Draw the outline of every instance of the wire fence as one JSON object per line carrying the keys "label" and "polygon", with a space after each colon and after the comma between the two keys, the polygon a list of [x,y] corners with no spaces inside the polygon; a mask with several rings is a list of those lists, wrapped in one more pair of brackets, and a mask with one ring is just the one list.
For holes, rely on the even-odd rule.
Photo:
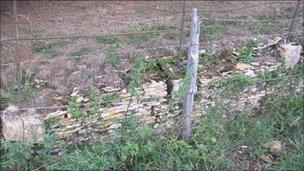
{"label": "wire fence", "polygon": [[[46,41],[58,39],[93,39],[106,37],[107,38],[133,36],[143,36],[143,39],[150,39],[154,35],[158,35],[158,39],[162,39],[169,35],[177,35],[178,37],[177,42],[175,39],[170,43],[166,43],[163,45],[158,45],[138,48],[138,45],[133,49],[120,50],[120,49],[114,51],[113,54],[122,54],[125,56],[136,56],[133,54],[144,53],[150,51],[154,52],[169,49],[174,49],[176,52],[175,56],[181,56],[181,49],[187,49],[189,46],[187,40],[189,25],[189,17],[187,16],[183,18],[183,15],[189,14],[189,10],[184,8],[179,12],[172,14],[174,15],[161,16],[153,18],[139,20],[129,21],[118,20],[113,17],[105,18],[101,18],[99,19],[115,23],[116,22],[128,25],[146,24],[147,25],[167,20],[173,23],[175,27],[172,29],[167,29],[166,26],[161,25],[160,28],[154,29],[128,32],[130,31],[125,31],[117,33],[84,34],[66,35],[40,36],[34,36],[33,25],[27,16],[20,14],[16,15],[21,16],[30,24],[30,29],[31,31],[30,36],[17,36],[20,34],[16,32],[16,37],[2,38],[2,36],[0,41],[2,45],[5,44],[14,43],[17,48],[21,43],[23,41],[27,42]],[[235,24],[241,23],[242,24],[261,24],[270,24],[283,22],[287,22],[286,26],[277,28],[278,32],[272,33],[285,34],[288,30],[288,34],[294,34],[303,33],[303,29],[301,25],[299,29],[287,27],[293,21],[297,21],[297,23],[303,22],[303,17],[299,15],[301,11],[296,11],[294,6],[291,11],[297,14],[294,16],[290,15],[277,18],[276,17],[268,19],[257,19],[259,18],[250,19],[242,17],[235,18],[227,17],[223,18],[217,17],[210,17],[204,14],[209,13],[213,14],[220,13],[227,13],[235,11],[244,11],[253,10],[262,7],[266,7],[285,4],[293,4],[297,2],[261,2],[261,3],[254,5],[237,8],[210,10],[197,10],[201,13],[202,31],[202,41],[204,41],[206,37],[210,36],[211,37],[227,33],[229,31],[225,28],[225,25],[211,27],[208,22],[218,23],[221,22],[232,22]],[[71,59],[70,55],[64,56],[57,56],[52,58],[42,57],[42,59],[35,59],[31,57],[28,59],[22,59],[22,55],[18,51],[18,47],[13,56],[20,58],[18,59],[13,59],[13,62],[8,60],[3,55],[3,48],[1,48],[1,71],[5,70],[6,67],[23,65],[58,60]],[[89,60],[92,58],[98,58],[100,53],[107,53],[110,49],[101,49],[99,50],[92,51],[90,55],[83,54],[83,58]],[[62,106],[35,107],[35,109],[50,109],[65,108],[68,106]],[[240,35],[227,37],[233,39],[240,38]],[[18,19],[14,24],[18,27]],[[266,28],[253,28],[259,30],[262,30]],[[168,79],[174,75],[169,75],[167,79]],[[1,89],[3,89],[3,83],[1,83]],[[299,5],[304,5],[301,1]],[[32,50],[34,47],[28,47]],[[23,110],[27,108],[22,108],[19,110]],[[289,36],[284,35],[285,38]],[[209,25],[210,27],[206,29]]]}

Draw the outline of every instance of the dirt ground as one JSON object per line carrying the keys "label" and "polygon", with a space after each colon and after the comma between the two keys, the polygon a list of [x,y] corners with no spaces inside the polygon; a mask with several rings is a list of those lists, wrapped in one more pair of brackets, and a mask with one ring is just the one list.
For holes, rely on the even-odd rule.
{"label": "dirt ground", "polygon": [[[101,34],[112,34],[130,32],[158,30],[171,30],[175,33],[167,33],[119,36],[115,39],[81,38],[76,39],[21,41],[19,57],[23,67],[28,73],[34,72],[38,80],[47,81],[47,85],[37,90],[39,99],[25,105],[32,106],[48,106],[59,105],[63,102],[54,100],[60,97],[68,98],[74,88],[86,92],[93,84],[102,87],[109,85],[118,86],[124,86],[123,79],[120,77],[121,73],[125,73],[131,69],[136,58],[141,57],[148,58],[166,56],[174,56],[178,54],[179,34],[182,6],[182,1],[160,1],[154,2],[142,1],[138,2],[124,1],[78,1],[74,2],[64,1],[19,1],[18,6],[18,11],[21,15],[19,24],[20,36],[35,36],[39,37],[65,35]],[[192,8],[197,8],[201,19],[242,19],[249,20],[262,19],[273,20],[291,18],[296,2],[288,1],[273,2],[267,1],[249,1],[245,2],[235,1],[199,1],[186,3],[185,27],[183,44],[187,43],[190,20],[190,12]],[[256,37],[263,41],[274,35],[283,36],[291,21],[282,20],[279,24],[269,26],[254,24],[224,23],[216,21],[207,21],[202,24],[201,48],[214,51],[229,50]],[[1,71],[2,91],[13,77],[13,67],[12,63],[15,50],[12,42],[1,43],[1,64]],[[15,36],[14,26],[13,5],[12,1],[1,1],[1,40],[5,40]],[[119,55],[120,64],[117,68],[108,64],[110,46],[115,43],[115,51],[124,52]],[[301,24],[302,18],[296,27],[301,31]],[[303,2],[300,8],[300,14],[303,10]],[[151,47],[156,48],[151,50],[142,50]],[[223,12],[217,12],[217,10],[228,10]]]}

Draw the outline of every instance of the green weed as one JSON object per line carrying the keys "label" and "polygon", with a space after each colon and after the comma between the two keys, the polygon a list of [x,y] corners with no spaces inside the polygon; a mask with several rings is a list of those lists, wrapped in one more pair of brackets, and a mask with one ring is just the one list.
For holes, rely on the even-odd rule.
{"label": "green weed", "polygon": [[56,48],[60,46],[63,46],[69,43],[69,40],[65,39],[61,39],[55,42],[46,43],[44,42],[40,42],[39,41],[38,46],[35,51],[38,53],[46,55],[55,55],[56,53]]}
{"label": "green weed", "polygon": [[1,155],[0,160],[0,165],[2,169],[7,170],[19,170],[26,169],[31,170],[36,169],[40,166],[46,163],[50,163],[55,160],[55,156],[51,154],[54,146],[56,142],[57,138],[55,135],[49,135],[45,137],[43,142],[38,144],[33,144],[25,141],[23,142],[6,142],[3,140],[1,140],[1,147],[4,152],[4,155]]}
{"label": "green weed", "polygon": [[33,99],[36,95],[35,87],[34,85],[34,81],[36,77],[36,74],[32,73],[28,74],[25,70],[22,70],[22,73],[21,86],[19,90],[19,94],[17,89],[15,89],[14,84],[10,83],[6,85],[5,89],[2,89],[4,90],[0,92],[0,98],[3,103],[13,104],[17,104],[19,102],[27,102],[31,99]]}
{"label": "green weed", "polygon": [[120,38],[116,37],[115,37],[109,36],[111,37],[98,37],[97,36],[96,41],[101,44],[105,44],[109,46],[111,48],[122,48],[124,47],[123,42]]}
{"label": "green weed", "polygon": [[119,67],[120,63],[120,58],[114,53],[108,53],[107,59],[107,63],[111,66],[115,68]]}
{"label": "green weed", "polygon": [[86,55],[90,53],[91,51],[92,53],[92,48],[87,47],[83,47],[79,49],[79,50],[72,53],[71,54],[72,58],[76,60],[80,60],[84,54],[85,55]]}
{"label": "green weed", "polygon": [[100,92],[98,88],[94,86],[90,89],[90,97],[91,101],[90,105],[91,113],[94,114],[98,113],[99,112],[100,104]]}
{"label": "green weed", "polygon": [[207,52],[199,56],[199,65],[200,63],[198,70],[198,72],[207,70],[220,61],[219,55],[213,52],[209,51],[207,51]]}
{"label": "green weed", "polygon": [[205,39],[212,40],[218,38],[219,34],[222,32],[226,31],[231,27],[229,26],[234,25],[234,23],[226,22],[218,22],[214,23],[208,22],[206,23],[201,25],[201,32],[203,36],[201,36],[201,39]]}
{"label": "green weed", "polygon": [[70,103],[69,101],[69,107],[72,117],[77,119],[78,118],[79,118],[86,115],[86,113],[80,109],[80,104],[81,103],[77,102],[77,98],[78,97],[74,96],[71,99]]}
{"label": "green weed", "polygon": [[143,74],[147,71],[147,66],[145,61],[141,58],[136,60],[135,65],[132,70],[131,73],[131,79],[128,85],[128,89],[131,95],[136,97],[139,98],[138,89],[140,86],[142,82],[142,78]]}
{"label": "green weed", "polygon": [[250,42],[245,45],[241,47],[236,50],[236,53],[234,53],[234,58],[236,58],[241,61],[247,64],[248,64],[254,61],[255,59],[253,55],[254,51],[254,49],[257,45],[258,42],[254,41],[252,41]]}
{"label": "green weed", "polygon": [[109,106],[113,105],[113,103],[118,102],[120,99],[120,95],[116,92],[112,93],[110,93],[103,98],[103,103],[106,107],[110,107]]}
{"label": "green weed", "polygon": [[228,92],[236,92],[241,90],[253,84],[254,82],[251,77],[244,75],[238,74],[231,77],[217,81],[213,83],[208,87],[212,89],[215,88],[222,88],[226,90]]}

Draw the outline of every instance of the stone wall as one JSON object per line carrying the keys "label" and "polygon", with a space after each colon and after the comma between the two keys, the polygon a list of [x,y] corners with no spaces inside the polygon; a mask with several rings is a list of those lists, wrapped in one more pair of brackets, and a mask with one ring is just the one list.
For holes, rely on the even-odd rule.
{"label": "stone wall", "polygon": [[[130,93],[125,89],[109,86],[102,89],[101,98],[111,93],[115,92],[119,94],[121,100],[109,107],[99,108],[100,113],[73,119],[69,111],[58,111],[48,114],[45,118],[45,120],[53,120],[52,125],[49,127],[48,132],[57,132],[60,137],[66,139],[80,140],[91,139],[103,139],[109,135],[114,136],[116,135],[116,131],[121,125],[121,120],[127,116],[135,116],[143,122],[150,124],[154,129],[169,129],[177,125],[177,121],[181,113],[181,105],[176,105],[170,108],[169,107],[169,103],[170,99],[167,93],[167,84],[163,81],[150,80],[142,85],[138,90],[139,94],[139,100],[135,97],[131,97]],[[240,63],[235,66],[233,70],[211,78],[207,78],[202,74],[198,74],[198,93],[201,94],[201,98],[195,102],[194,111],[194,117],[197,122],[204,115],[207,108],[214,105],[215,91],[208,88],[214,82],[232,75],[241,73],[254,78],[257,71],[275,70],[280,64],[275,62],[273,63],[255,63],[249,64]],[[271,91],[266,92],[258,89],[257,85],[252,85],[239,92],[239,99],[225,99],[224,102],[232,105],[234,109],[239,111],[243,110],[246,105],[252,105],[257,107],[259,104],[259,100],[267,94],[271,94]],[[78,101],[88,108],[89,104],[89,100],[76,92],[70,96],[76,96]],[[173,85],[172,90],[176,92],[179,88],[181,80],[171,80]]]}
{"label": "stone wall", "polygon": [[[100,99],[114,93],[118,95],[120,100],[106,107],[100,108],[97,113],[84,115],[77,118],[74,118],[69,110],[58,110],[47,115],[43,119],[47,126],[47,133],[54,133],[58,134],[60,139],[75,142],[87,140],[95,140],[102,141],[117,136],[117,129],[121,127],[122,120],[128,116],[135,116],[141,121],[150,125],[156,130],[166,132],[180,126],[181,111],[182,103],[176,103],[172,106],[171,99],[167,92],[178,91],[181,85],[181,79],[170,80],[157,78],[153,74],[149,80],[143,83],[137,91],[138,96],[133,96],[124,88],[109,86],[101,89]],[[254,80],[259,72],[276,70],[281,65],[275,60],[271,61],[253,62],[250,64],[239,63],[234,66],[227,72],[218,72],[211,76],[205,73],[198,73],[198,81],[197,79],[198,88],[195,102],[193,115],[195,122],[199,122],[201,118],[205,115],[208,108],[215,105],[216,100],[222,93],[224,89],[210,89],[210,85],[220,80],[223,80],[237,74],[245,75],[250,77]],[[259,107],[261,99],[265,96],[276,92],[275,87],[265,88],[254,83],[242,88],[240,91],[234,93],[231,97],[227,96],[221,97],[220,102],[227,104],[236,112],[242,111],[248,106],[255,107]],[[33,119],[23,119],[21,123],[20,129],[14,129],[20,131],[13,134],[11,133],[9,125],[13,125],[14,121],[21,117],[22,112],[12,111],[7,110],[2,113],[1,117],[4,127],[4,133],[7,140],[17,140],[33,136],[21,124],[32,120],[36,121],[37,116],[27,114],[32,111],[24,112],[24,117]],[[91,110],[89,98],[82,94],[76,89],[71,95],[80,105],[82,110],[87,111]],[[303,77],[297,86],[296,90],[304,90]],[[17,117],[10,117],[13,113]],[[43,137],[41,133],[41,137],[35,139],[40,139]],[[44,128],[43,121],[41,124]],[[234,98],[235,94],[238,98]],[[19,137],[15,138],[18,134]]]}
{"label": "stone wall", "polygon": [[[107,135],[115,136],[115,132],[121,125],[121,120],[127,116],[135,116],[143,122],[151,125],[155,128],[169,128],[174,124],[176,115],[180,114],[178,108],[169,112],[167,90],[167,85],[162,81],[157,81],[151,80],[151,81],[144,83],[138,91],[139,100],[137,97],[131,95],[126,89],[122,89],[110,86],[103,88],[101,98],[111,93],[115,92],[119,94],[120,98],[119,102],[115,102],[112,106],[100,108],[99,113],[81,117],[77,119],[74,119],[69,111],[58,111],[48,114],[45,118],[46,122],[52,121],[50,126],[47,132],[56,132],[61,138],[68,139],[73,139],[77,138],[84,139],[88,138],[95,139],[103,138]],[[73,96],[76,96],[79,102],[86,106],[88,106],[87,100],[77,93],[74,93]]]}

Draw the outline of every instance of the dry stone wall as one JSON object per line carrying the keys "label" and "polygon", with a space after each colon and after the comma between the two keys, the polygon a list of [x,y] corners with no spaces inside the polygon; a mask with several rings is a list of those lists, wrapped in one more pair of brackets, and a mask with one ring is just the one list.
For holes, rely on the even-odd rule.
{"label": "dry stone wall", "polygon": [[[41,141],[44,136],[44,122],[48,125],[47,133],[54,133],[59,135],[59,138],[76,142],[84,140],[97,140],[102,141],[108,138],[119,136],[116,130],[122,126],[121,121],[128,116],[134,116],[144,123],[150,124],[155,130],[166,131],[169,129],[179,127],[179,120],[181,117],[181,103],[171,103],[172,98],[170,92],[179,91],[182,84],[180,79],[155,78],[158,76],[153,74],[151,77],[147,76],[150,80],[141,85],[137,90],[138,96],[133,96],[124,88],[108,86],[101,89],[101,94],[99,98],[102,99],[114,93],[118,96],[119,100],[109,105],[105,105],[93,114],[85,114],[93,112],[85,112],[82,116],[78,117],[72,116],[71,111],[67,110],[58,110],[47,115],[42,119],[38,116],[36,111],[24,111],[6,109],[1,115],[4,136],[6,140],[13,141],[23,140],[29,138],[33,138],[35,142]],[[214,75],[206,77],[204,73],[198,73],[198,89],[194,107],[194,114],[195,122],[199,122],[201,117],[205,115],[208,108],[215,105],[217,97],[223,90],[218,90],[210,89],[210,85],[230,77],[240,74],[250,77],[254,80],[257,76],[257,73],[276,70],[281,64],[275,60],[256,61],[249,64],[242,63],[238,63],[226,72],[217,72],[216,76]],[[234,111],[242,111],[248,106],[259,107],[261,99],[265,96],[275,93],[275,87],[265,88],[261,88],[255,83],[245,86],[238,92],[233,92],[238,98],[232,98],[227,96],[220,99],[220,103],[225,103],[230,105]],[[79,90],[75,89],[71,95],[81,107],[81,110],[87,111],[91,111],[91,99],[81,94]],[[300,51],[298,47],[296,49],[297,55],[282,55],[286,64],[286,58],[295,56],[292,67],[294,67],[299,61],[299,55]],[[304,89],[304,81],[302,77],[297,86],[296,92]]]}
{"label": "dry stone wall", "polygon": [[[135,116],[143,122],[151,125],[153,128],[161,130],[165,129],[169,129],[177,125],[178,118],[181,117],[181,105],[176,105],[170,108],[169,106],[170,100],[167,93],[167,84],[163,81],[150,80],[142,85],[138,90],[138,97],[132,97],[130,93],[125,89],[109,86],[102,89],[102,93],[101,98],[111,93],[115,93],[119,94],[120,100],[109,107],[104,107],[99,109],[99,113],[81,117],[77,119],[73,118],[69,111],[58,111],[51,113],[46,116],[45,120],[54,120],[53,124],[49,127],[48,132],[56,132],[61,138],[66,139],[80,140],[93,139],[102,140],[110,135],[111,136],[116,136],[117,130],[121,125],[121,120],[128,116]],[[201,94],[201,98],[197,100],[194,109],[194,116],[196,122],[205,114],[206,109],[215,104],[214,103],[215,96],[214,90],[209,89],[210,84],[227,77],[237,74],[243,74],[252,77],[256,77],[256,72],[274,70],[279,67],[280,63],[272,62],[258,63],[254,62],[251,64],[238,63],[234,70],[224,73],[217,77],[207,78],[203,76],[199,76],[198,81],[198,86],[199,88],[197,93]],[[271,91],[266,92],[258,89],[257,85],[251,85],[240,92],[240,97],[236,100],[228,99],[224,99],[224,103],[230,103],[235,110],[239,111],[243,110],[246,105],[252,105],[256,107],[259,105],[259,101],[267,94],[271,94]],[[89,104],[89,100],[77,92],[72,94],[72,96],[76,96],[78,101],[88,108]],[[181,85],[181,80],[172,80],[172,91],[177,91]]]}

